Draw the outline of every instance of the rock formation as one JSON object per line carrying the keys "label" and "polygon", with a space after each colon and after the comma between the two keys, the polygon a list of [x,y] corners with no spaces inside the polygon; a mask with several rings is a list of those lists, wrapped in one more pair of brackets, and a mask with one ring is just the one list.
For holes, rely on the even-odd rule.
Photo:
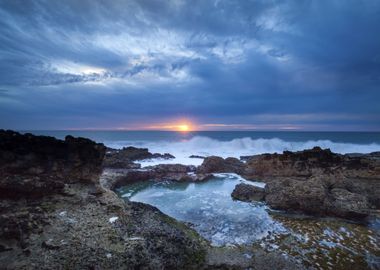
{"label": "rock formation", "polygon": [[154,154],[150,152],[145,148],[138,148],[130,146],[131,147],[125,147],[120,150],[112,149],[109,148],[104,159],[103,167],[116,168],[135,169],[140,168],[140,165],[133,162],[140,160],[157,158],[168,159],[174,158],[175,157],[168,153],[163,154],[155,153]]}
{"label": "rock formation", "polygon": [[241,184],[236,185],[231,195],[233,199],[248,202],[256,201],[260,201],[264,200],[265,196],[265,193],[264,188],[262,188],[248,184],[241,183]]}
{"label": "rock formation", "polygon": [[239,174],[243,173],[245,165],[244,163],[239,160],[235,158],[230,157],[225,159],[222,158],[217,156],[211,156],[206,158],[205,158],[201,166],[198,167],[197,172],[198,173],[204,174],[213,173],[235,173]]}
{"label": "rock formation", "polygon": [[[324,150],[316,146],[315,148],[298,152],[292,152],[286,151],[282,154],[266,154],[254,156],[247,159],[244,175],[247,179],[266,181],[265,194],[265,200],[272,208],[324,216],[335,216],[352,219],[363,219],[374,209],[380,209],[380,162],[376,154],[362,155],[342,155],[333,153],[328,149]],[[257,195],[257,190],[251,190],[246,187],[237,187],[234,195],[236,199],[246,200]]]}
{"label": "rock formation", "polygon": [[141,203],[125,202],[109,189],[100,186],[98,178],[101,172],[101,165],[105,149],[103,145],[95,143],[87,139],[68,137],[63,141],[49,137],[25,135],[10,131],[0,131],[0,197],[0,264],[2,269],[136,269],[177,269],[182,268],[198,269],[204,267],[207,244],[197,233],[181,223],[161,213],[158,209]]}
{"label": "rock formation", "polygon": [[333,153],[328,149],[322,149],[319,147],[314,147],[313,149],[296,152],[284,151],[283,154],[266,154],[253,156],[248,159],[244,173],[245,177],[249,179],[273,177],[309,177],[313,175],[330,174],[335,174],[339,173],[348,178],[371,178],[380,179],[380,160],[375,158],[370,158],[370,155],[362,155],[358,156],[342,155]]}

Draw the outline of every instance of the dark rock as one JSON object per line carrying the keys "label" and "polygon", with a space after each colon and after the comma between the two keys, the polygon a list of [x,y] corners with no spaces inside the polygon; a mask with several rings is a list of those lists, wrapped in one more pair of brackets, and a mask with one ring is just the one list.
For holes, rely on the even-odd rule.
{"label": "dark rock", "polygon": [[208,174],[209,173],[234,173],[241,174],[244,170],[244,163],[239,160],[235,158],[231,158],[231,157],[224,159],[220,157],[215,156],[211,156],[206,158],[205,158],[202,164],[198,167],[197,172],[198,173]]}
{"label": "dark rock", "polygon": [[260,201],[264,200],[265,196],[265,194],[264,189],[259,187],[248,184],[241,183],[241,184],[236,185],[231,195],[233,199],[248,202],[256,201]]}
{"label": "dark rock", "polygon": [[261,155],[248,155],[246,156],[240,156],[240,160],[243,161],[248,161],[257,157]]}
{"label": "dark rock", "polygon": [[42,247],[48,249],[59,249],[60,247],[60,245],[56,243],[51,239],[47,240],[42,242]]}
{"label": "dark rock", "polygon": [[103,167],[110,168],[137,169],[141,167],[140,164],[133,163],[135,161],[156,158],[171,159],[175,157],[168,153],[162,154],[156,153],[152,154],[145,148],[138,148],[130,146],[130,147],[126,147],[120,150],[112,149],[113,150],[108,150],[103,163]]}
{"label": "dark rock", "polygon": [[370,155],[357,156],[343,155],[333,153],[328,149],[321,149],[319,146],[312,149],[296,152],[284,151],[283,154],[266,154],[254,156],[247,161],[244,176],[249,179],[256,179],[262,177],[309,177],[313,175],[340,173],[349,178],[373,178],[380,179],[380,160],[377,159]]}
{"label": "dark rock", "polygon": [[189,158],[194,158],[203,159],[207,158],[205,156],[195,155],[190,155]]}
{"label": "dark rock", "polygon": [[133,183],[138,182],[151,180],[158,181],[169,181],[192,182],[205,181],[211,178],[212,174],[195,174],[196,166],[191,166],[179,164],[159,164],[159,165],[147,167],[142,170],[129,170],[122,172],[111,172],[108,170],[104,171],[108,174],[113,175],[106,181],[108,182],[103,185],[107,185],[108,188],[113,189]]}
{"label": "dark rock", "polygon": [[367,197],[360,194],[353,193],[345,189],[338,188],[330,190],[330,197],[325,202],[328,212],[335,216],[348,218],[355,219],[365,218],[369,213],[369,203]]}
{"label": "dark rock", "polygon": [[161,154],[157,153],[153,153],[155,154],[152,154],[151,158],[156,158],[167,159],[171,159],[175,158],[174,156],[168,153]]}
{"label": "dark rock", "polygon": [[272,208],[277,209],[295,211],[301,211],[308,214],[325,215],[326,213],[324,202],[327,197],[326,189],[321,179],[300,180],[296,179],[286,179],[282,180],[279,180],[267,183],[265,189],[265,200]]}
{"label": "dark rock", "polygon": [[333,153],[328,149],[322,149],[317,146],[312,149],[296,152],[285,151],[281,154],[266,154],[254,156],[247,161],[244,176],[248,179],[260,179],[268,182],[265,191],[265,201],[274,208],[295,211],[299,211],[311,214],[336,216],[355,219],[366,217],[369,208],[380,208],[380,200],[378,195],[380,191],[380,160],[376,158],[378,153],[360,155],[356,154],[342,155]]}
{"label": "dark rock", "polygon": [[105,148],[102,144],[97,144],[87,139],[67,136],[64,141],[58,140],[52,137],[42,136],[34,136],[30,134],[23,135],[17,132],[0,130],[0,173],[2,176],[0,179],[0,197],[7,197],[28,195],[35,196],[40,196],[62,191],[66,183],[72,183],[78,181],[96,182],[101,170],[100,165],[103,159]]}
{"label": "dark rock", "polygon": [[[0,142],[1,198],[0,203],[0,268],[11,269],[167,269],[200,269],[204,267],[207,243],[194,231],[185,225],[165,215],[155,208],[143,204],[124,201],[107,188],[112,185],[100,186],[99,175],[102,169],[101,165],[104,153],[104,147],[88,140],[69,137],[62,141],[49,137],[26,135],[8,131],[0,131]],[[155,171],[148,171],[144,177],[139,171],[134,177],[147,178]],[[177,166],[173,171],[185,171]],[[9,196],[9,194],[18,194],[18,196]]]}
{"label": "dark rock", "polygon": [[272,208],[291,211],[297,211],[320,216],[336,216],[349,219],[362,219],[369,215],[369,204],[367,199],[365,196],[351,192],[343,188],[331,188],[328,181],[320,177],[314,177],[306,180],[294,179],[285,179],[269,182],[265,188],[265,200]]}

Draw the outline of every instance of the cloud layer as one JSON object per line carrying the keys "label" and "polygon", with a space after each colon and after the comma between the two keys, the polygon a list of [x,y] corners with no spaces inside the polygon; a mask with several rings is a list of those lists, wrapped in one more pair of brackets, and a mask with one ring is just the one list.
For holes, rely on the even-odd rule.
{"label": "cloud layer", "polygon": [[193,120],[205,129],[289,128],[324,130],[380,130],[380,36],[377,29],[380,24],[380,3],[376,1],[258,1],[183,1],[179,0],[167,1],[148,0],[124,1],[30,1],[5,0],[0,2],[0,126],[5,128],[28,129],[101,128],[136,128],[183,119]]}

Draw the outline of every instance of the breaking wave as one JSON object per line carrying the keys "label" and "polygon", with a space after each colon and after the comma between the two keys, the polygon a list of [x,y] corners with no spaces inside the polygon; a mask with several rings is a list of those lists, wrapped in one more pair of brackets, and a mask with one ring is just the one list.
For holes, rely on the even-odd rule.
{"label": "breaking wave", "polygon": [[368,153],[376,151],[380,151],[380,145],[376,143],[366,144],[340,143],[327,140],[312,140],[300,142],[285,141],[279,138],[265,139],[252,139],[248,137],[244,138],[235,139],[228,141],[223,141],[201,136],[196,136],[188,140],[172,142],[168,141],[109,141],[104,143],[108,146],[115,148],[121,148],[127,146],[131,146],[148,148],[151,152],[166,153],[173,154],[176,158],[170,161],[154,160],[144,162],[143,165],[154,165],[160,163],[179,163],[193,165],[198,165],[202,163],[202,159],[194,158],[189,158],[190,155],[208,156],[213,155],[224,157],[238,157],[248,155],[253,155],[265,153],[281,153],[286,150],[293,151],[298,151],[312,148],[316,146],[323,148],[328,148],[334,152],[343,154],[350,153]]}

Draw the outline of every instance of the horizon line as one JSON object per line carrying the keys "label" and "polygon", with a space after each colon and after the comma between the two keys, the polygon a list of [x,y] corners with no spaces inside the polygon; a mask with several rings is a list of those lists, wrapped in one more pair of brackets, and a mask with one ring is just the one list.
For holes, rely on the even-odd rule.
{"label": "horizon line", "polygon": [[380,132],[380,130],[315,130],[293,129],[280,129],[274,130],[270,129],[266,130],[259,130],[255,129],[249,130],[236,130],[238,129],[232,130],[191,130],[187,131],[169,130],[164,130],[156,129],[158,130],[146,129],[119,129],[115,128],[105,129],[98,128],[94,129],[74,129],[70,128],[66,129],[13,129],[5,128],[2,130],[12,130],[20,132],[44,131],[100,131],[135,132],[168,132],[183,133],[183,134],[195,132],[327,132],[342,132],[359,133],[364,132],[368,133],[372,132],[376,133]]}

